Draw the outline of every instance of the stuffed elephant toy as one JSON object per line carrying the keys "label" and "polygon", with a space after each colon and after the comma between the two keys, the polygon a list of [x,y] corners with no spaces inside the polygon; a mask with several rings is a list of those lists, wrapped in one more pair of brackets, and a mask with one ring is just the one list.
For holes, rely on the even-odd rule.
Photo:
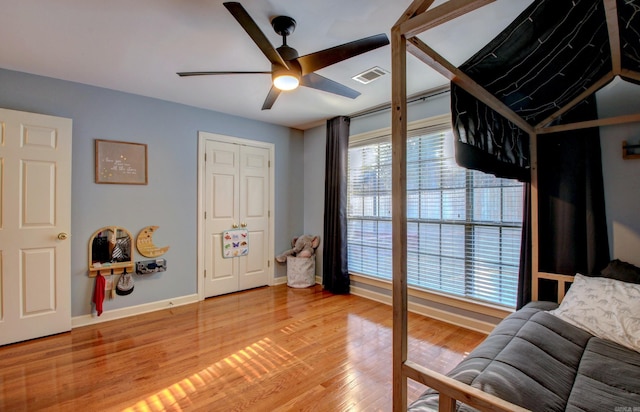
{"label": "stuffed elephant toy", "polygon": [[292,244],[292,249],[290,249],[277,256],[276,255],[276,260],[281,263],[286,263],[287,256],[304,257],[312,257],[315,253],[315,249],[319,246],[320,240],[319,236],[307,235],[302,235],[293,239]]}

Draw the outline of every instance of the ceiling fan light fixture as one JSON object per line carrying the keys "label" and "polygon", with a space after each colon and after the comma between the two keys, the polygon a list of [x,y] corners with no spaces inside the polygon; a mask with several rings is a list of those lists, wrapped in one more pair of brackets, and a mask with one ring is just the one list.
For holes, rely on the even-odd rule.
{"label": "ceiling fan light fixture", "polygon": [[261,71],[226,71],[186,72],[176,73],[181,77],[186,76],[241,74],[263,74],[272,73],[272,84],[261,110],[270,110],[281,91],[295,90],[300,85],[353,99],[359,96],[360,92],[326,78],[315,73],[315,71],[389,44],[388,36],[383,33],[311,53],[301,57],[295,49],[287,45],[287,37],[293,33],[297,24],[293,18],[286,16],[276,16],[271,21],[274,31],[282,37],[282,45],[275,49],[262,31],[243,6],[238,2],[225,1],[223,4],[270,62],[272,68],[271,72]]}
{"label": "ceiling fan light fixture", "polygon": [[300,83],[300,77],[293,73],[281,73],[279,74],[274,74],[273,85],[280,90],[287,91],[296,89]]}

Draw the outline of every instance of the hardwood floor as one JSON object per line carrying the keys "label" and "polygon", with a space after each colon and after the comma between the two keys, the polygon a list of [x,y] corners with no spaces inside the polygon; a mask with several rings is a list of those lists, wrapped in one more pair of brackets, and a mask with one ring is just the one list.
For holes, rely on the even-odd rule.
{"label": "hardwood floor", "polygon": [[[193,411],[390,411],[392,402],[391,325],[392,307],[352,295],[333,295],[320,288],[294,289],[279,285],[208,299],[202,302],[152,313],[75,329],[69,333],[0,347],[0,411]],[[441,372],[447,372],[486,336],[417,315],[409,314],[409,358]],[[415,399],[425,388],[410,381],[409,400]]]}

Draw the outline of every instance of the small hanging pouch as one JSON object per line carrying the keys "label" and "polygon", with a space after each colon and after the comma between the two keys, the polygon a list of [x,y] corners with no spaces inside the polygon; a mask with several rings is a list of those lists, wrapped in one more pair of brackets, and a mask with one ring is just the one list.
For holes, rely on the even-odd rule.
{"label": "small hanging pouch", "polygon": [[126,272],[126,268],[124,272],[120,277],[117,283],[116,288],[116,293],[119,295],[127,295],[133,292],[134,287],[134,283],[133,278],[131,274]]}

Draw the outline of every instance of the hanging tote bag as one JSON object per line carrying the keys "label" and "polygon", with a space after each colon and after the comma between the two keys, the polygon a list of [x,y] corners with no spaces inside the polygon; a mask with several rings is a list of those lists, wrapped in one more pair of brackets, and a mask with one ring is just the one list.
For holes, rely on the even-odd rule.
{"label": "hanging tote bag", "polygon": [[116,293],[119,295],[127,295],[133,292],[134,287],[134,283],[133,278],[131,273],[126,273],[126,268],[118,281],[116,288]]}

